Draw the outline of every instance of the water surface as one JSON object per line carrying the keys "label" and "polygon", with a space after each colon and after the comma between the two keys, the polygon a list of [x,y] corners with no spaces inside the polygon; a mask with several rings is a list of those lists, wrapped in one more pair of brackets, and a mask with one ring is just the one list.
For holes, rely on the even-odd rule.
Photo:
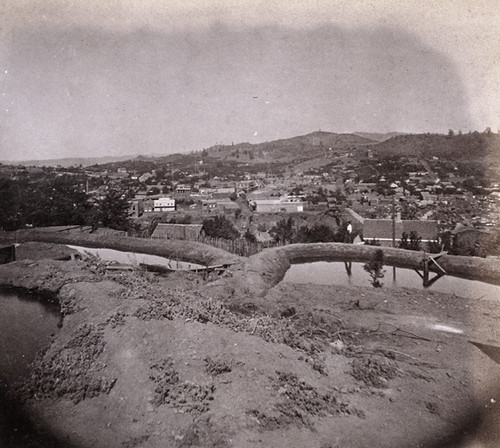
{"label": "water surface", "polygon": [[169,259],[164,257],[153,255],[121,251],[113,249],[101,248],[91,248],[80,246],[69,245],[67,246],[81,253],[88,253],[98,257],[102,260],[135,266],[139,266],[140,264],[152,266],[161,266],[173,270],[193,270],[206,268],[204,266],[199,264]]}
{"label": "water surface", "polygon": [[[394,268],[390,266],[384,266],[385,274],[381,280],[384,288],[394,288],[401,287],[421,289],[425,289],[453,294],[461,297],[474,299],[487,298],[500,300],[500,286],[477,281],[448,276],[444,276],[427,288],[423,288],[423,281],[415,271],[410,269]],[[364,263],[352,263],[351,275],[348,275],[345,263],[341,262],[315,262],[311,263],[292,264],[282,281],[289,283],[309,283],[325,285],[364,286],[371,287],[369,272],[363,270]],[[430,274],[432,278],[436,274]]]}
{"label": "water surface", "polygon": [[29,373],[31,363],[35,358],[37,352],[49,346],[52,335],[58,332],[58,325],[60,321],[60,313],[59,306],[55,303],[47,303],[47,301],[40,301],[37,297],[19,292],[0,290],[0,329],[0,387],[5,390],[8,385],[21,380]]}

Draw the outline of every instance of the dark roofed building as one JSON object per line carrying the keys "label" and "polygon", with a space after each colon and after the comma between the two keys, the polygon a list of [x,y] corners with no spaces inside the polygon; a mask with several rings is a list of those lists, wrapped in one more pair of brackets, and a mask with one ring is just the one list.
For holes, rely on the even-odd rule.
{"label": "dark roofed building", "polygon": [[[395,223],[395,238],[396,246],[398,246],[403,236],[403,232],[409,236],[412,232],[416,232],[421,239],[421,243],[427,243],[438,240],[438,233],[437,222],[433,220],[397,220]],[[392,246],[393,222],[391,219],[365,219],[363,226],[363,240],[378,240],[382,246]]]}
{"label": "dark roofed building", "polygon": [[[386,240],[392,242],[392,220],[388,219],[365,219],[363,226],[363,240],[371,240],[376,239],[380,241],[381,243]],[[395,233],[396,237],[396,240],[401,239],[403,231],[402,221],[396,221],[396,229]]]}
{"label": "dark roofed building", "polygon": [[422,242],[428,242],[437,240],[438,236],[438,232],[437,221],[431,220],[402,220],[403,228],[403,232],[409,235],[412,231],[417,233],[422,239]]}
{"label": "dark roofed building", "polygon": [[151,237],[161,239],[166,239],[185,240],[196,241],[204,232],[202,224],[176,224],[158,223]]}

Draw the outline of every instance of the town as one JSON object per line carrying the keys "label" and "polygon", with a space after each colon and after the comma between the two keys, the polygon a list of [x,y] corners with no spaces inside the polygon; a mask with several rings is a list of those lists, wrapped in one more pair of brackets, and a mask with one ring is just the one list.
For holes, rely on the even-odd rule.
{"label": "town", "polygon": [[67,166],[0,165],[0,193],[3,205],[0,217],[0,229],[13,230],[28,227],[72,225],[115,228],[133,236],[201,241],[234,251],[246,256],[264,247],[295,242],[345,242],[402,247],[437,252],[444,250],[456,255],[499,256],[500,230],[499,135],[488,129],[483,132],[436,134],[337,134],[319,131],[303,136],[255,145],[245,144],[216,145],[203,150],[160,157],[139,157],[103,164]]}

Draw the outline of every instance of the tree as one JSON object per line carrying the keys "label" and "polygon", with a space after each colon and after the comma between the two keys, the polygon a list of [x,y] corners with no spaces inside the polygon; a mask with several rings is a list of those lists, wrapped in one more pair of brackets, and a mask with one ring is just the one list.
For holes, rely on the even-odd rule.
{"label": "tree", "polygon": [[[7,212],[7,222],[3,224],[4,228],[12,227],[19,228],[28,224],[38,227],[60,225],[82,225],[88,222],[88,216],[90,208],[87,195],[82,186],[83,181],[81,177],[64,175],[53,177],[52,173],[44,173],[45,177],[38,179],[34,178],[17,180],[14,184],[5,185],[10,191],[9,197],[1,201],[4,210],[9,209],[9,202],[13,202],[11,210]],[[4,188],[0,187],[3,193]]]}
{"label": "tree", "polygon": [[409,237],[406,232],[403,233],[401,241],[399,245],[399,248],[416,251],[420,251],[421,249],[421,238],[416,231],[411,231]]}
{"label": "tree", "polygon": [[373,256],[371,260],[363,266],[364,270],[370,274],[372,286],[378,288],[383,286],[383,283],[380,282],[380,279],[384,277],[385,271],[383,268],[384,260],[384,254],[381,249],[377,249]]}
{"label": "tree", "polygon": [[301,226],[297,232],[294,239],[296,242],[307,243],[327,242],[331,242],[335,241],[335,231],[330,227],[324,224],[316,223],[311,229],[307,226]]}
{"label": "tree", "polygon": [[411,202],[404,201],[402,204],[401,217],[404,220],[415,220],[417,216],[417,207],[415,203]]}
{"label": "tree", "polygon": [[245,233],[244,236],[245,240],[249,243],[255,243],[257,242],[257,238],[249,228],[247,228]]}
{"label": "tree", "polygon": [[203,228],[207,235],[214,238],[221,238],[225,239],[234,240],[240,237],[240,234],[233,224],[229,219],[222,215],[217,215],[214,217],[208,218],[204,220],[203,224]]}
{"label": "tree", "polygon": [[291,243],[294,238],[294,222],[292,217],[284,218],[278,221],[275,226],[272,227],[269,232],[275,241],[284,244]]}
{"label": "tree", "polygon": [[438,240],[434,240],[429,243],[428,249],[430,253],[437,253],[441,252],[443,246],[441,242]]}
{"label": "tree", "polygon": [[[129,205],[126,196],[120,191],[116,189],[110,189],[104,198],[97,202],[97,212],[95,217],[100,224],[104,227],[107,227],[118,230],[128,230],[130,224],[129,215]],[[97,225],[94,221],[93,226]]]}
{"label": "tree", "polygon": [[341,188],[339,187],[337,187],[335,191],[334,196],[335,199],[337,204],[340,204],[344,202],[347,198],[345,194],[343,193]]}
{"label": "tree", "polygon": [[9,179],[0,179],[0,202],[2,205],[0,208],[0,229],[7,230],[9,231],[21,228],[25,223],[25,205],[28,195],[25,194],[25,187],[21,186],[20,181],[13,181]]}

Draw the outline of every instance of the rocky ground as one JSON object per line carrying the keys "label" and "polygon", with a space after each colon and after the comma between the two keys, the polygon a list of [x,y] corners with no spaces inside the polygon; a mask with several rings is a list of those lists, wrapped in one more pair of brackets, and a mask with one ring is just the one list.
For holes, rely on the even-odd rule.
{"label": "rocky ground", "polygon": [[[427,291],[279,284],[260,296],[252,294],[252,288],[235,288],[233,273],[217,274],[172,273],[162,277],[140,271],[109,273],[98,259],[63,261],[41,257],[66,258],[64,247],[31,243],[18,250],[20,260],[0,267],[0,284],[58,294],[64,324],[50,347],[38,356],[26,381],[11,388],[10,403],[19,403],[29,431],[14,421],[0,433],[2,446],[137,447],[409,447],[433,446],[500,447],[500,365],[494,346],[500,346],[500,302],[474,301]],[[35,436],[31,425],[40,429]]]}

